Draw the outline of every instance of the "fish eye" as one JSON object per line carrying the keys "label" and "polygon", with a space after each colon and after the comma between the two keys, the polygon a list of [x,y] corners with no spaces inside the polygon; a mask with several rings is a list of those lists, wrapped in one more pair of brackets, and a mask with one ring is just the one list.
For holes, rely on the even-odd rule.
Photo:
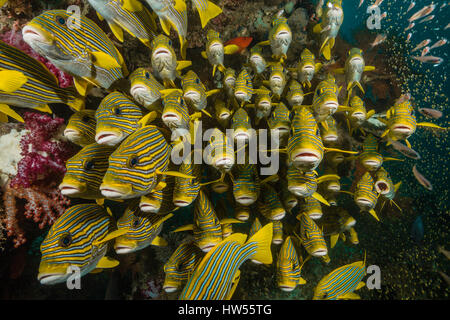
{"label": "fish eye", "polygon": [[170,39],[168,42],[169,47],[170,46],[172,46],[172,41]]}
{"label": "fish eye", "polygon": [[248,80],[246,80],[246,84],[249,85],[250,83],[250,81]]}
{"label": "fish eye", "polygon": [[121,115],[121,112],[120,107],[119,109],[118,107],[114,109],[114,114],[117,115]]}
{"label": "fish eye", "polygon": [[180,105],[183,106],[184,104],[184,100],[182,99],[180,99]]}
{"label": "fish eye", "polygon": [[66,21],[63,17],[59,16],[58,17],[57,15],[56,20],[59,24],[64,25]]}
{"label": "fish eye", "polygon": [[72,238],[70,234],[71,233],[64,233],[59,239],[59,244],[60,246],[65,248],[69,246],[72,242]]}
{"label": "fish eye", "polygon": [[200,79],[198,78],[195,80],[196,84],[199,84],[200,83]]}
{"label": "fish eye", "polygon": [[133,228],[137,228],[139,225],[139,219],[137,218],[135,218],[132,225],[133,225]]}
{"label": "fish eye", "polygon": [[145,77],[146,79],[150,79],[150,73],[149,72],[145,72]]}
{"label": "fish eye", "polygon": [[86,116],[83,116],[81,120],[83,121],[81,122],[86,122],[84,123],[90,122],[91,118],[89,116],[85,115]]}
{"label": "fish eye", "polygon": [[128,162],[129,167],[133,167],[137,165],[139,161],[138,157],[136,156],[131,157],[129,160],[129,164]]}
{"label": "fish eye", "polygon": [[85,162],[84,167],[87,170],[92,170],[94,167],[94,162],[93,160],[89,160]]}

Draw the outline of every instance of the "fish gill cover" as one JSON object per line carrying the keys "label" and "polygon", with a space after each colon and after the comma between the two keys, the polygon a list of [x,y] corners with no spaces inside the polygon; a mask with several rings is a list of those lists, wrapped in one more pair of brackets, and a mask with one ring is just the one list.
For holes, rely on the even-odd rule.
{"label": "fish gill cover", "polygon": [[[296,300],[319,299],[448,299],[450,291],[448,173],[448,49],[450,6],[444,1],[346,0],[210,0],[90,0],[24,1],[0,1],[0,193],[0,277],[4,286],[0,299],[279,299]],[[116,94],[125,102],[110,100]],[[67,280],[72,271],[75,281]]]}

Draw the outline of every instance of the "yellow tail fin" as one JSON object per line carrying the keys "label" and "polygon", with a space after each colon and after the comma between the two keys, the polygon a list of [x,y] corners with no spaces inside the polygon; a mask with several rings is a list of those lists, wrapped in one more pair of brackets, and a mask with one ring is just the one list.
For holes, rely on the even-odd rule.
{"label": "yellow tail fin", "polygon": [[210,1],[207,1],[207,3],[206,10],[202,10],[199,6],[197,6],[197,10],[199,14],[201,22],[202,28],[204,28],[208,22],[210,20],[222,13],[222,9]]}
{"label": "yellow tail fin", "polygon": [[257,250],[251,258],[252,259],[264,264],[271,264],[273,260],[271,251],[271,247],[273,232],[273,223],[268,223],[251,237],[247,242],[248,243],[252,242],[256,242],[257,246]]}
{"label": "yellow tail fin", "polygon": [[85,99],[82,97],[76,97],[76,98],[66,104],[71,108],[71,109],[75,111],[79,111],[84,110],[85,106]]}

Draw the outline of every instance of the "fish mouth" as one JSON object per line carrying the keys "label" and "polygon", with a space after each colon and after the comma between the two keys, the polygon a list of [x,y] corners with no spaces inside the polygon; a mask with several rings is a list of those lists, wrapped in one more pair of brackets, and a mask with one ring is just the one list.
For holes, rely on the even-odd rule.
{"label": "fish mouth", "polygon": [[43,285],[50,285],[64,282],[66,280],[67,276],[67,274],[65,273],[39,273],[37,278],[39,282]]}
{"label": "fish mouth", "polygon": [[348,228],[349,228],[353,227],[356,223],[356,220],[354,219],[348,219],[346,224],[344,225]]}
{"label": "fish mouth", "polygon": [[97,133],[95,137],[95,141],[99,144],[104,144],[110,146],[114,146],[118,144],[122,139],[122,134],[118,134],[114,132],[111,132],[104,131]]}
{"label": "fish mouth", "polygon": [[171,56],[171,52],[167,49],[163,48],[160,48],[156,49],[153,53],[153,57],[156,58],[162,56]]}
{"label": "fish mouth", "polygon": [[162,119],[164,122],[173,123],[179,123],[180,121],[180,117],[176,114],[172,112],[167,112],[162,115]]}
{"label": "fish mouth", "polygon": [[151,213],[157,213],[159,211],[160,207],[156,207],[155,205],[147,203],[143,203],[139,205],[140,209],[142,212]]}
{"label": "fish mouth", "polygon": [[282,83],[282,77],[278,75],[273,75],[275,76],[272,76],[270,80],[273,82],[274,82],[279,85]]}
{"label": "fish mouth", "polygon": [[245,92],[241,91],[235,91],[235,97],[239,100],[244,100],[247,96],[247,94]]}
{"label": "fish mouth", "polygon": [[390,190],[389,186],[386,182],[382,181],[377,181],[375,184],[375,188],[377,192],[378,193],[382,194],[386,194],[390,192]]}
{"label": "fish mouth", "polygon": [[330,183],[328,186],[328,190],[335,192],[341,191],[340,190],[340,184],[334,183]]}
{"label": "fish mouth", "polygon": [[373,203],[373,202],[366,198],[363,198],[361,197],[356,199],[356,204],[357,202],[358,206],[365,208],[372,207]]}
{"label": "fish mouth", "polygon": [[406,134],[408,134],[413,131],[411,127],[404,125],[395,125],[392,130],[397,133]]}
{"label": "fish mouth", "polygon": [[311,65],[304,65],[302,69],[302,71],[307,72],[314,72],[315,70],[315,66]]}
{"label": "fish mouth", "polygon": [[125,254],[133,252],[135,248],[129,246],[123,245],[115,245],[114,248],[116,253],[119,254]]}
{"label": "fish mouth", "polygon": [[190,203],[189,201],[183,200],[173,200],[174,205],[178,207],[185,207],[189,205]]}
{"label": "fish mouth", "polygon": [[274,221],[283,219],[286,213],[284,210],[283,212],[281,212],[271,217],[271,220],[275,220]]}
{"label": "fish mouth", "polygon": [[286,205],[287,205],[288,208],[294,208],[298,203],[298,201],[296,200],[289,200]]}
{"label": "fish mouth", "polygon": [[294,187],[289,187],[288,190],[295,195],[298,196],[305,197],[308,192],[307,188],[303,186],[292,186]]}
{"label": "fish mouth", "polygon": [[206,244],[208,245],[201,246],[200,249],[204,252],[208,252],[217,245],[215,244]]}
{"label": "fish mouth", "polygon": [[263,60],[261,56],[257,55],[252,55],[250,59],[250,62],[251,60],[254,64],[258,64],[262,62]]}
{"label": "fish mouth", "polygon": [[314,211],[316,212],[312,212],[308,213],[308,215],[312,220],[316,220],[320,219],[323,215],[323,213],[318,211]]}
{"label": "fish mouth", "polygon": [[319,250],[314,250],[316,251],[312,252],[312,255],[317,257],[324,256],[328,253],[327,250],[328,249],[317,249]]}
{"label": "fish mouth", "polygon": [[337,204],[336,200],[332,199],[334,200],[327,199],[327,200],[331,207],[332,206],[337,206]]}
{"label": "fish mouth", "polygon": [[299,150],[295,155],[294,153],[293,161],[295,162],[299,162],[314,163],[321,160],[320,159],[321,157],[316,153],[309,150]]}
{"label": "fish mouth", "polygon": [[160,98],[160,96],[156,96],[152,94],[148,88],[148,87],[138,84],[140,85],[135,85],[131,87],[130,92],[130,93],[140,104],[149,105],[153,103]]}
{"label": "fish mouth", "polygon": [[126,194],[114,188],[105,186],[100,186],[100,190],[102,195],[107,198],[120,198],[124,196]]}
{"label": "fish mouth", "polygon": [[334,134],[331,134],[324,136],[323,139],[325,142],[334,142],[338,140],[338,136]]}
{"label": "fish mouth", "polygon": [[333,158],[335,162],[342,162],[344,160],[344,156],[342,155],[338,155]]}
{"label": "fish mouth", "polygon": [[273,238],[272,243],[277,245],[282,243],[283,241],[283,239],[274,239]]}
{"label": "fish mouth", "polygon": [[175,292],[178,288],[179,287],[171,286],[163,286],[163,288],[167,293],[171,293]]}
{"label": "fish mouth", "polygon": [[69,139],[70,140],[80,137],[80,132],[78,130],[72,129],[65,129],[63,135]]}
{"label": "fish mouth", "polygon": [[366,119],[366,115],[362,112],[354,112],[352,115],[352,117],[360,121],[362,121]]}
{"label": "fish mouth", "polygon": [[294,290],[296,288],[292,286],[279,286],[280,290],[284,291],[285,292],[290,292]]}
{"label": "fish mouth", "polygon": [[304,99],[305,98],[301,95],[296,95],[292,97],[291,100],[294,105],[301,105]]}
{"label": "fish mouth", "polygon": [[72,185],[60,183],[59,187],[61,194],[66,195],[64,196],[69,196],[77,194],[79,194],[81,190],[79,188]]}
{"label": "fish mouth", "polygon": [[335,113],[338,108],[338,103],[335,101],[329,101],[327,102],[322,106],[327,109],[328,109],[330,113]]}
{"label": "fish mouth", "polygon": [[249,215],[247,214],[239,214],[236,218],[241,221],[247,221],[249,219]]}
{"label": "fish mouth", "polygon": [[22,29],[22,34],[24,41],[28,43],[32,42],[36,42],[41,43],[47,45],[52,45],[53,41],[51,41],[47,40],[45,36],[43,35],[41,30],[39,30],[35,27],[28,25]]}
{"label": "fish mouth", "polygon": [[242,131],[238,132],[234,134],[234,139],[238,140],[247,141],[248,141],[250,137],[248,132]]}
{"label": "fish mouth", "polygon": [[[246,195],[244,196],[239,196],[235,198],[236,202],[237,202],[242,205],[247,206],[253,204],[256,200],[256,198],[251,196]],[[248,220],[248,217],[247,218]]]}
{"label": "fish mouth", "polygon": [[225,79],[225,84],[226,82],[227,86],[232,87],[234,87],[235,83],[235,78],[231,77],[229,77]]}
{"label": "fish mouth", "polygon": [[265,110],[271,108],[271,103],[269,101],[265,100],[264,101],[260,101],[258,105],[260,108]]}
{"label": "fish mouth", "polygon": [[234,159],[233,159],[229,157],[221,157],[223,158],[219,158],[215,163],[215,165],[216,167],[231,168],[234,163]]}
{"label": "fish mouth", "polygon": [[223,183],[217,183],[213,185],[212,188],[214,191],[215,192],[220,194],[226,192],[228,189],[229,188],[227,184]]}
{"label": "fish mouth", "polygon": [[186,91],[183,96],[186,100],[191,101],[199,101],[200,99],[200,93],[194,90],[188,90],[190,91]]}
{"label": "fish mouth", "polygon": [[221,51],[223,50],[223,46],[222,44],[218,42],[214,42],[214,43],[210,45],[210,51]]}
{"label": "fish mouth", "polygon": [[354,57],[349,61],[351,65],[352,64],[362,64],[363,62],[363,61],[362,57],[358,56]]}
{"label": "fish mouth", "polygon": [[232,115],[228,112],[224,112],[220,114],[219,117],[219,118],[223,120],[226,120]]}
{"label": "fish mouth", "polygon": [[374,160],[365,160],[364,163],[365,166],[371,168],[375,169],[379,167],[382,164],[378,161]]}

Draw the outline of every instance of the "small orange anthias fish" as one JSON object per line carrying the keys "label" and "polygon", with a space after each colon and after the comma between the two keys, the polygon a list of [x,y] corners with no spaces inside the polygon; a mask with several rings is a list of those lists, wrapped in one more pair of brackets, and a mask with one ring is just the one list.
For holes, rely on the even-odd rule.
{"label": "small orange anthias fish", "polygon": [[253,40],[253,38],[251,37],[237,37],[227,41],[224,45],[226,46],[229,45],[236,45],[238,48],[236,52],[237,53],[241,54],[250,44]]}

